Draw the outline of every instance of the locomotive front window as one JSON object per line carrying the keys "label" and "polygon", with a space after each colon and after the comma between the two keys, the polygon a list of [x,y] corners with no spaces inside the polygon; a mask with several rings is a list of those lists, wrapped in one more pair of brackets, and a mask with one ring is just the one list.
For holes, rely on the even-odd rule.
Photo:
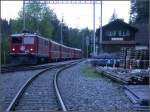
{"label": "locomotive front window", "polygon": [[32,37],[24,37],[23,42],[23,44],[34,44],[34,38]]}
{"label": "locomotive front window", "polygon": [[20,37],[12,37],[12,43],[22,43],[22,38]]}

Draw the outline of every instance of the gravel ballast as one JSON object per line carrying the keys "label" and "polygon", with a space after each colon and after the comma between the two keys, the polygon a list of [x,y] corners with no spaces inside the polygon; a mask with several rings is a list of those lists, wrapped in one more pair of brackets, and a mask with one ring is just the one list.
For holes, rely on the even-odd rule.
{"label": "gravel ballast", "polygon": [[88,69],[92,69],[87,61],[85,63],[85,61],[81,63],[64,71],[59,75],[59,79],[58,81],[60,90],[63,98],[65,102],[66,106],[69,111],[88,111],[92,112],[96,111],[101,112],[135,112],[133,109],[133,105],[125,94],[123,89],[122,86],[116,83],[111,81],[110,79],[103,77],[99,74],[95,73],[93,73]]}
{"label": "gravel ballast", "polygon": [[34,70],[30,71],[23,71],[17,72],[5,73],[0,75],[0,112],[3,111],[5,111],[9,105],[12,100],[15,96],[21,87],[29,78],[30,77],[40,72],[42,70]]}

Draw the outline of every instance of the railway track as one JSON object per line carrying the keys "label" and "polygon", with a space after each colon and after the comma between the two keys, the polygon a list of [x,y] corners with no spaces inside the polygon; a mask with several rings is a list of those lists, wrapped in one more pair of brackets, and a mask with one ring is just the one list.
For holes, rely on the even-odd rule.
{"label": "railway track", "polygon": [[[47,68],[51,66],[57,65],[60,64],[58,65],[62,64],[62,65],[65,63],[59,62],[57,63],[44,64],[40,65],[29,66],[25,65],[27,66],[23,65],[11,65],[1,66],[1,73],[5,73],[12,72],[21,71],[34,70],[40,69]],[[64,62],[67,63],[67,62],[68,61]],[[69,60],[68,64],[70,62]]]}
{"label": "railway track", "polygon": [[43,67],[43,65],[29,66],[20,66],[16,65],[18,66],[6,66],[1,68],[1,73],[6,73],[11,72],[22,71],[33,70],[40,69],[47,68],[51,66],[54,66],[52,65],[44,65]]}
{"label": "railway track", "polygon": [[57,85],[58,82],[57,79],[61,71],[62,71],[80,62],[81,61],[77,61],[73,62],[70,62],[69,64],[53,66],[45,69],[40,72],[41,73],[36,74],[29,79],[27,81],[20,89],[10,104],[6,111],[8,112],[11,111],[26,111],[30,112],[35,111],[35,112],[40,111],[56,111],[60,110],[63,111],[67,111],[67,110],[64,103],[62,97],[61,99],[61,94]]}

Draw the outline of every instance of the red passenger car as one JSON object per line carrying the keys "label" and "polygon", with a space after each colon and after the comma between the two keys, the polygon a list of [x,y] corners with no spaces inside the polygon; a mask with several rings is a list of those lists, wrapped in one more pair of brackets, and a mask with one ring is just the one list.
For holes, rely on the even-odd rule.
{"label": "red passenger car", "polygon": [[75,48],[74,51],[74,58],[77,59],[81,58],[82,57],[82,53],[81,49],[79,49]]}
{"label": "red passenger car", "polygon": [[69,47],[69,55],[70,59],[74,59],[74,48]]}
{"label": "red passenger car", "polygon": [[65,45],[61,45],[60,49],[61,57],[60,56],[61,60],[66,60],[68,56],[66,55],[68,55],[67,51],[67,47]]}
{"label": "red passenger car", "polygon": [[60,60],[61,53],[60,55],[60,47],[62,46],[54,41],[50,40],[49,43],[49,59],[52,61],[56,61]]}

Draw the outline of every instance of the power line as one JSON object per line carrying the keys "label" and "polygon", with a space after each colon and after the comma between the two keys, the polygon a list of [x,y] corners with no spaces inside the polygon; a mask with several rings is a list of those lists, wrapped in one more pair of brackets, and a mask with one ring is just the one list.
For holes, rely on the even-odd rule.
{"label": "power line", "polygon": [[[38,3],[43,4],[91,4],[95,3],[96,4],[100,4],[101,3],[100,0],[71,0],[67,1],[63,0],[46,0],[44,1],[37,1]],[[33,3],[31,0],[26,0],[27,5],[28,4]]]}

